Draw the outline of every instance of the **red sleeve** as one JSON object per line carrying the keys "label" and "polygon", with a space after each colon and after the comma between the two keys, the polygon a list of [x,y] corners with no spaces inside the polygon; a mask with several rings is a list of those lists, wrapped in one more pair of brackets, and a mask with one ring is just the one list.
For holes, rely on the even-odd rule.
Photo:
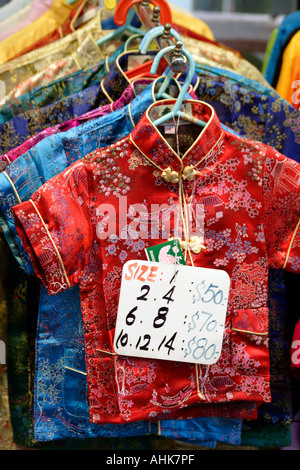
{"label": "red sleeve", "polygon": [[17,230],[27,251],[31,258],[36,274],[43,282],[48,290],[49,294],[54,295],[78,283],[81,273],[88,262],[91,245],[92,231],[89,210],[88,182],[84,165],[80,162],[76,162],[68,169],[50,180],[34,193],[31,199],[12,208]]}
{"label": "red sleeve", "polygon": [[273,149],[270,149],[265,165],[263,190],[264,192],[264,205],[265,209],[264,224],[264,230],[270,266],[276,268],[280,268],[300,273],[300,166],[297,162],[280,154]]}

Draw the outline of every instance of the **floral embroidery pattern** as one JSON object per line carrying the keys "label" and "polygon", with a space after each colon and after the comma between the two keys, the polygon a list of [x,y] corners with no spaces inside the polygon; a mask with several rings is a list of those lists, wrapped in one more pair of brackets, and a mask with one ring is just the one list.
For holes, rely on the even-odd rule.
{"label": "floral embroidery pattern", "polygon": [[[88,390],[91,420],[95,423],[119,423],[164,416],[185,418],[218,413],[214,404],[222,402],[222,415],[227,412],[231,415],[238,411],[237,402],[242,402],[244,417],[256,402],[270,402],[267,295],[268,291],[268,268],[282,267],[285,256],[287,269],[291,269],[291,260],[300,259],[297,244],[289,248],[289,242],[298,222],[298,204],[299,166],[267,147],[222,131],[217,117],[209,106],[193,102],[193,113],[211,117],[208,131],[195,140],[191,153],[184,146],[188,143],[183,133],[179,140],[179,148],[188,157],[180,162],[171,146],[166,146],[164,140],[145,115],[128,137],[105,149],[93,153],[44,185],[32,198],[54,239],[71,285],[79,283],[86,345]],[[143,204],[146,209],[156,202],[179,201],[179,185],[166,183],[157,185],[154,169],[166,167],[166,161],[180,174],[185,163],[196,165],[198,172],[195,181],[184,183],[185,195],[205,203],[205,222],[204,243],[207,250],[192,256],[195,266],[226,269],[231,279],[231,284],[224,340],[221,356],[217,363],[209,367],[172,363],[117,356],[111,346],[118,304],[122,267],[125,260],[134,259],[143,254],[145,243],[135,225],[135,233],[127,230],[124,239],[119,232],[101,240],[96,233],[96,208],[108,202],[119,215],[120,192],[124,189],[128,204],[126,228],[130,228],[136,216],[131,208],[136,203]],[[13,209],[16,218],[17,228],[27,249],[31,251],[37,273],[49,283],[49,289],[62,284],[62,272],[41,268],[40,260],[44,247],[42,226],[33,229],[21,214],[35,213],[32,204],[26,201]],[[152,165],[129,169],[130,156],[138,149]],[[276,216],[276,229],[272,237],[268,237],[274,226]],[[165,241],[147,239],[148,243],[153,244]],[[223,135],[221,148],[217,145]],[[190,407],[200,403],[206,406]],[[104,195],[109,187],[109,197]],[[294,197],[286,197],[292,191]],[[294,170],[292,179],[289,170]]]}

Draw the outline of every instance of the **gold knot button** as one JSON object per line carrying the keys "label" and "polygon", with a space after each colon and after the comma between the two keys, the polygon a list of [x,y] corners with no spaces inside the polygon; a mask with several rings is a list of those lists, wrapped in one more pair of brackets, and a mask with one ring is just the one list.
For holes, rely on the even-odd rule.
{"label": "gold knot button", "polygon": [[179,179],[179,175],[178,172],[174,171],[169,167],[163,171],[161,175],[163,179],[167,182],[174,183],[178,183]]}
{"label": "gold knot button", "polygon": [[199,253],[207,248],[205,246],[204,243],[203,245],[204,241],[203,237],[200,237],[194,236],[190,238],[190,249],[195,253]]}
{"label": "gold knot button", "polygon": [[189,248],[193,253],[197,254],[206,249],[205,245],[204,244],[203,245],[204,241],[203,237],[194,236],[190,238],[189,242],[180,240],[180,245],[183,250],[185,250]]}
{"label": "gold knot button", "polygon": [[192,165],[190,166],[186,166],[183,170],[182,174],[182,178],[185,180],[191,181],[194,180],[195,176],[200,173],[199,171],[195,170],[195,169]]}

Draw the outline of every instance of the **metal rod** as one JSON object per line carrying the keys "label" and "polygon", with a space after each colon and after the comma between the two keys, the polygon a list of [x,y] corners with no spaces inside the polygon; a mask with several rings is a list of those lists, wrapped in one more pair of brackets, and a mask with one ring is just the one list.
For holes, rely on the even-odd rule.
{"label": "metal rod", "polygon": [[160,26],[160,7],[156,6],[153,9],[152,22],[153,22],[155,26]]}
{"label": "metal rod", "polygon": [[[144,26],[147,30],[151,30],[151,29],[161,25],[159,17],[160,12],[160,8],[156,7],[152,10],[149,5],[149,0],[142,0],[142,2],[137,5],[137,13],[140,20]],[[178,73],[182,72],[186,65],[186,61],[184,56],[177,51],[174,58],[174,53],[167,53],[165,56],[166,61],[173,72]],[[168,22],[164,26],[164,31],[163,35],[156,38],[154,40],[159,49],[162,49],[169,46],[176,46],[170,35],[170,31],[172,27]]]}

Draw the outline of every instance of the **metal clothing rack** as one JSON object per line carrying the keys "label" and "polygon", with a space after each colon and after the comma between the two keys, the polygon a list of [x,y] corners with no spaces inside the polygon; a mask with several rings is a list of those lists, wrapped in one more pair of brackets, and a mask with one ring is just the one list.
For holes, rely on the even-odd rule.
{"label": "metal clothing rack", "polygon": [[[171,37],[170,33],[172,28],[171,24],[167,23],[164,25],[164,31],[162,35],[154,38],[155,43],[160,50],[170,46],[176,46],[174,51],[166,54],[165,58],[171,70],[175,73],[181,73],[184,69],[186,65],[186,61],[185,57],[181,54],[181,50],[183,46],[182,42],[178,41],[175,43]],[[152,11],[148,0],[143,0],[136,5],[136,12],[141,22],[148,31],[158,26],[162,26],[160,22],[160,7],[155,5]]]}

